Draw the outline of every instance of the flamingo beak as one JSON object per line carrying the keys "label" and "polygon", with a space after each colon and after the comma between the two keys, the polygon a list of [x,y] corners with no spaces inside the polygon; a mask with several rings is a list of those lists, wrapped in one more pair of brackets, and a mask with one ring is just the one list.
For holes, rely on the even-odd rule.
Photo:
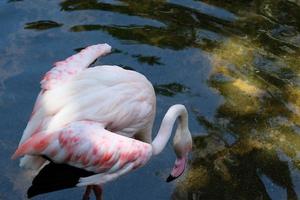
{"label": "flamingo beak", "polygon": [[175,164],[172,170],[170,175],[169,176],[166,180],[166,182],[170,182],[177,178],[181,175],[182,175],[185,169],[186,165],[187,157],[183,157],[181,158],[177,158],[175,162]]}

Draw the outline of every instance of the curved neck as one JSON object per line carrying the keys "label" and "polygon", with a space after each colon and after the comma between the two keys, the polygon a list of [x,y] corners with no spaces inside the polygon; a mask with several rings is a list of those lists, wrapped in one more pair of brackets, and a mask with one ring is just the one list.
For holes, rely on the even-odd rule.
{"label": "curved neck", "polygon": [[[177,118],[179,118],[177,129],[183,130],[187,130],[188,128],[188,114],[186,109],[185,106],[181,105],[182,104],[178,104],[170,107],[164,117],[157,135],[154,139],[152,143],[153,153],[155,155],[159,154],[164,148],[170,138],[174,124]],[[182,131],[176,131],[176,135],[182,133]]]}

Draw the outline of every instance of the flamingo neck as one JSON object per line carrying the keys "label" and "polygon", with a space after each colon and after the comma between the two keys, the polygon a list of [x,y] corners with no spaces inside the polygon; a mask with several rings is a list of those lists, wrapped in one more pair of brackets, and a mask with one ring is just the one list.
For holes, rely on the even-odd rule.
{"label": "flamingo neck", "polygon": [[157,155],[162,152],[171,136],[172,130],[175,122],[177,118],[179,118],[175,138],[179,138],[183,136],[179,135],[185,132],[181,130],[187,130],[188,128],[188,114],[186,108],[182,105],[178,104],[170,107],[164,117],[157,135],[154,139],[152,143],[153,153],[153,155]]}

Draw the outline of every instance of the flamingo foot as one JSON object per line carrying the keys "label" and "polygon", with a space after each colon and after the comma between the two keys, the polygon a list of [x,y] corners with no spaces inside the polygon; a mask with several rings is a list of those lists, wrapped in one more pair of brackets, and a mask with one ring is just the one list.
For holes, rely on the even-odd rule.
{"label": "flamingo foot", "polygon": [[98,185],[94,185],[92,186],[96,199],[97,200],[102,200],[102,187]]}
{"label": "flamingo foot", "polygon": [[90,185],[86,187],[86,190],[83,196],[82,200],[88,200],[91,198],[89,198],[91,191],[93,187],[93,186]]}

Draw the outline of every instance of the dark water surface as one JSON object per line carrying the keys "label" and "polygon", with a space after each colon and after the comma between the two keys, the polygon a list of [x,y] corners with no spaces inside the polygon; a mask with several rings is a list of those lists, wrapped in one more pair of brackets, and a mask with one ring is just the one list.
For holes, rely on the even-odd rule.
{"label": "dark water surface", "polygon": [[[300,0],[225,0],[221,1],[215,0],[192,1],[188,0],[157,1],[67,0],[62,1],[0,0],[0,128],[1,132],[0,145],[0,199],[16,200],[23,199],[28,185],[28,174],[18,167],[18,162],[10,160],[30,115],[34,101],[39,90],[39,82],[43,74],[50,69],[53,62],[64,59],[78,50],[91,44],[108,42],[114,49],[113,53],[97,61],[94,65],[105,64],[118,65],[143,73],[154,84],[157,95],[157,118],[154,129],[157,130],[164,113],[170,105],[177,103],[186,104],[190,114],[190,128],[194,137],[194,148],[188,170],[185,175],[176,182],[168,184],[164,182],[174,161],[171,142],[162,154],[152,159],[148,165],[105,186],[105,200],[116,199],[133,199],[216,200],[253,200],[257,199],[292,200],[300,199],[300,53]],[[35,199],[80,199],[84,188],[76,188],[40,196]]]}

